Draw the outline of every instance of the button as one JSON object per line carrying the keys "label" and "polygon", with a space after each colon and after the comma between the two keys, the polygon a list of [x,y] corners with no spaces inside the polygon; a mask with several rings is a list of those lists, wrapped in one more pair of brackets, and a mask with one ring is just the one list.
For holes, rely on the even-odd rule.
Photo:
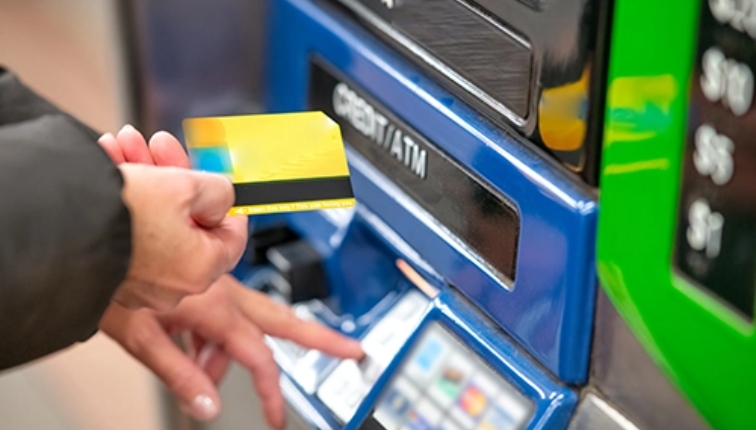
{"label": "button", "polygon": [[449,409],[457,399],[475,370],[475,365],[470,356],[469,352],[461,353],[458,351],[452,353],[449,357],[438,370],[433,382],[427,391],[427,395],[432,399],[440,406],[445,409]]}
{"label": "button", "polygon": [[[325,375],[326,370],[331,368],[336,359],[319,351],[303,347],[290,341],[272,337],[266,337],[266,342],[274,353],[275,359],[281,369],[291,377],[306,394],[314,394],[318,385]],[[317,318],[310,308],[311,302],[297,304],[292,307],[297,317],[306,321],[317,321]]]}
{"label": "button", "polygon": [[360,403],[369,390],[371,385],[365,383],[359,364],[354,360],[343,360],[325,380],[317,390],[317,396],[327,408],[331,410],[338,419],[345,423],[349,422],[356,411]]}
{"label": "button", "polygon": [[425,308],[429,302],[427,298],[415,290],[412,290],[406,293],[391,313],[394,316],[400,319],[415,319]]}
{"label": "button", "polygon": [[362,373],[365,383],[369,385],[373,385],[377,380],[380,376],[383,370],[383,366],[382,366],[375,360],[371,356],[366,354],[359,364],[360,369]]}
{"label": "button", "polygon": [[378,406],[375,413],[375,417],[382,425],[388,429],[399,429],[405,421],[408,414],[421,396],[420,390],[402,376],[398,375],[394,381],[389,385]]}
{"label": "button", "polygon": [[399,301],[370,331],[360,342],[367,356],[361,361],[343,360],[324,381],[317,390],[317,396],[343,423],[347,423],[352,417],[361,402],[410,335],[415,331],[429,302],[427,298],[413,289],[403,296]]}
{"label": "button", "polygon": [[[272,337],[268,337],[268,344],[278,352],[284,355],[286,360],[294,364],[307,354],[311,350],[290,341]],[[298,318],[307,321],[317,321],[316,317],[305,303],[301,303],[293,306],[293,311]]]}
{"label": "button", "polygon": [[361,342],[362,349],[384,367],[388,365],[420,323],[423,314],[429,303],[428,299],[419,292],[411,290],[401,298],[397,304],[370,330]]}

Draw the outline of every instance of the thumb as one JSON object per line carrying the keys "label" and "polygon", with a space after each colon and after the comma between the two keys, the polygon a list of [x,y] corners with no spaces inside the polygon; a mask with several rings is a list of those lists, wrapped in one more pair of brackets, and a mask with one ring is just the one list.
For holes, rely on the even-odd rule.
{"label": "thumb", "polygon": [[111,337],[124,347],[128,352],[152,371],[160,379],[177,398],[183,410],[196,419],[204,421],[215,418],[220,413],[220,398],[214,383],[208,375],[173,343],[153,313],[147,310],[130,311],[115,304],[111,304],[100,322],[100,327]]}
{"label": "thumb", "polygon": [[190,215],[193,220],[202,227],[211,228],[217,227],[225,218],[235,199],[235,195],[232,183],[229,179],[221,175],[198,172],[186,172],[194,177],[195,182],[194,195],[190,205]]}

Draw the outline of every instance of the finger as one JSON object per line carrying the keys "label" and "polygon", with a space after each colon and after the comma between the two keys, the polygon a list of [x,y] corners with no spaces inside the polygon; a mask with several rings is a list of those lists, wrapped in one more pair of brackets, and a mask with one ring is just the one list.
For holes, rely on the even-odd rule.
{"label": "finger", "polygon": [[228,336],[225,346],[225,350],[242,365],[250,371],[255,389],[261,401],[266,420],[272,428],[281,429],[285,426],[284,400],[279,383],[279,370],[272,353],[264,341],[263,333],[248,322],[244,322]]}
{"label": "finger", "polygon": [[[204,370],[217,386],[225,374],[230,363],[230,359],[226,353],[213,342],[208,341],[194,333],[185,330],[182,333],[188,334],[189,341],[184,343],[184,349],[197,365]],[[188,344],[192,347],[187,348]]]}
{"label": "finger", "polygon": [[170,339],[152,312],[146,311],[129,311],[112,303],[101,320],[101,328],[121,345],[132,355],[155,373],[177,397],[183,409],[197,420],[208,420],[217,416],[220,410],[219,395],[211,378],[185,355],[180,350]]}
{"label": "finger", "polygon": [[217,345],[213,342],[207,342],[203,341],[202,346],[196,356],[195,361],[203,370],[210,359],[215,354],[218,349]]}
{"label": "finger", "polygon": [[223,273],[227,273],[236,266],[246,247],[248,238],[248,221],[246,216],[241,216],[233,215],[226,218],[218,228],[212,230],[213,236],[217,239],[217,243],[220,248],[219,252],[225,261],[221,262],[225,265]]}
{"label": "finger", "polygon": [[[219,349],[248,369],[252,375],[255,388],[260,397],[266,419],[271,426],[280,429],[284,422],[284,403],[278,380],[278,368],[272,353],[265,343],[263,333],[247,321],[244,316],[234,307],[229,307],[232,303],[224,288],[226,284],[216,283],[203,295],[187,297],[175,311],[159,316],[164,323],[186,327],[209,342],[217,343]],[[213,357],[208,362],[208,366],[212,366],[212,377],[220,377],[215,365],[220,368],[223,363],[213,363]]]}
{"label": "finger", "polygon": [[190,168],[190,162],[187,154],[184,150],[180,142],[171,134],[163,131],[154,134],[149,141],[149,150],[155,163],[160,166],[171,166],[185,168]]}
{"label": "finger", "polygon": [[210,228],[217,227],[225,218],[234,201],[234,191],[231,182],[226,178],[220,175],[214,174],[195,172],[190,173],[195,181],[195,193],[190,208],[190,216],[201,226]]}
{"label": "finger", "polygon": [[230,364],[230,357],[223,350],[217,349],[211,354],[204,364],[199,363],[206,373],[214,383],[217,386],[221,382],[227,371]]}
{"label": "finger", "polygon": [[120,145],[125,158],[126,162],[155,165],[155,163],[149,150],[146,142],[141,133],[132,126],[127,124],[117,133],[117,140]]}
{"label": "finger", "polygon": [[113,163],[117,165],[125,162],[125,158],[121,149],[121,147],[114,135],[110,133],[106,133],[99,138],[98,142],[108,155]]}
{"label": "finger", "polygon": [[267,334],[272,336],[290,340],[305,347],[319,350],[329,355],[344,358],[363,359],[364,353],[358,341],[347,337],[317,322],[305,321],[297,317],[291,308],[276,302],[263,293],[246,288],[229,276],[224,276],[221,281],[235,284],[232,289],[236,302],[246,317]]}

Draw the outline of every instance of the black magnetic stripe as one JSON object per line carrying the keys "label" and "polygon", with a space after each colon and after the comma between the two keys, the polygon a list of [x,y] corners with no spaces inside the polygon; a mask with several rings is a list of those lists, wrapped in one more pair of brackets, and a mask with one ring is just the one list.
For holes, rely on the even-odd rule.
{"label": "black magnetic stripe", "polygon": [[236,195],[234,206],[242,206],[308,201],[327,200],[349,198],[354,196],[349,176],[336,177],[265,182],[243,183],[233,184]]}

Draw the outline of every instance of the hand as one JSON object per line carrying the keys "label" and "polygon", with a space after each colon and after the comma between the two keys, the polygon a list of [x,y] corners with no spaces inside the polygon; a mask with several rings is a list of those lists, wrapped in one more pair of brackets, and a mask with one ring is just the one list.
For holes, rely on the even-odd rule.
{"label": "hand", "polygon": [[245,247],[247,223],[246,217],[227,217],[226,213],[233,204],[234,195],[231,183],[222,176],[193,172],[185,169],[134,164],[121,164],[120,169],[125,181],[123,198],[130,211],[132,220],[132,257],[126,278],[114,295],[115,301],[129,308],[147,307],[158,310],[169,310],[175,307],[184,296],[202,293],[222,275],[228,273],[238,261]]}
{"label": "hand", "polygon": [[[283,427],[283,400],[278,383],[278,372],[269,349],[261,341],[261,333],[292,340],[310,348],[318,349],[337,357],[361,359],[364,354],[356,341],[347,338],[319,324],[299,320],[288,307],[275,303],[263,294],[246,289],[230,276],[225,275],[204,294],[187,298],[172,312],[160,315],[146,310],[132,312],[112,303],[101,322],[101,327],[138,359],[155,372],[184,404],[185,410],[197,419],[210,419],[218,413],[220,405],[214,385],[221,380],[230,359],[236,359],[251,371],[257,391],[263,401],[263,406],[268,423],[277,428]],[[140,133],[130,127],[125,127],[116,137],[108,134],[100,138],[100,143],[116,163],[130,162],[189,168],[189,160],[180,143],[170,134],[163,132],[157,133],[151,138],[149,147]],[[168,338],[169,331],[190,330],[193,349],[205,351],[187,358]]]}
{"label": "hand", "polygon": [[[148,150],[143,137],[133,127],[127,126],[118,133],[118,140],[111,134],[102,135],[100,143],[115,163],[119,165],[125,181],[123,197],[132,214],[133,244],[132,259],[127,278],[114,295],[115,301],[129,308],[145,306],[160,310],[172,309],[185,296],[204,292],[217,278],[231,270],[243,253],[247,235],[247,217],[227,217],[226,213],[233,203],[233,189],[229,181],[221,176],[188,171],[189,161],[179,142],[168,133],[157,133],[153,150]],[[178,168],[156,168],[148,165],[178,166]]]}
{"label": "hand", "polygon": [[[361,359],[364,355],[358,342],[347,338],[317,323],[300,320],[289,307],[277,303],[264,294],[244,287],[229,276],[224,276],[204,294],[187,297],[171,312],[160,314],[150,310],[130,311],[112,303],[100,322],[101,329],[120,344],[132,355],[153,371],[178,398],[183,410],[197,419],[205,420],[214,418],[220,412],[220,401],[216,386],[224,375],[231,358],[250,370],[255,388],[261,399],[266,420],[270,426],[279,429],[285,425],[284,402],[279,385],[279,372],[270,350],[264,342],[264,334],[294,341],[305,347],[318,349],[330,355],[345,358]],[[197,357],[187,357],[171,340],[168,334],[188,329],[192,334],[194,350],[201,351]]]}

